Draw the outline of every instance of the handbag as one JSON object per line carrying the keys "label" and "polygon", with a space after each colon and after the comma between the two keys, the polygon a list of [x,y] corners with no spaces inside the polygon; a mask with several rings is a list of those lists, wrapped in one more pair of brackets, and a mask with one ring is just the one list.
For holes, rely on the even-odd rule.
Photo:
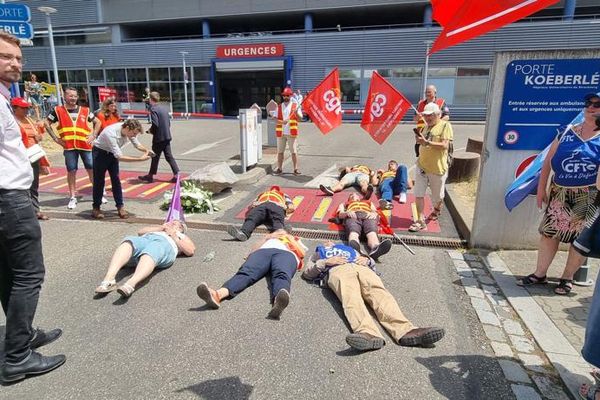
{"label": "handbag", "polygon": [[26,149],[26,153],[30,163],[34,163],[38,161],[42,158],[46,156],[46,154],[42,147],[38,144],[34,144]]}
{"label": "handbag", "polygon": [[[583,256],[594,258],[600,258],[600,209],[599,207],[592,219],[588,223],[581,233],[573,243],[573,247]],[[594,205],[597,206],[600,204],[600,193],[599,191],[594,201]]]}

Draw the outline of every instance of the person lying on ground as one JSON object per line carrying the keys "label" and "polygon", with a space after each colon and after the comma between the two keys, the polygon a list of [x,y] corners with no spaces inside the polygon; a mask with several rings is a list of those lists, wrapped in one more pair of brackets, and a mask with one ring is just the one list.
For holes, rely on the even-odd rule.
{"label": "person lying on ground", "polygon": [[385,239],[380,242],[378,235],[378,222],[379,216],[373,203],[368,200],[361,200],[357,193],[351,193],[346,202],[340,204],[337,210],[337,216],[343,223],[348,239],[348,244],[357,251],[360,251],[360,237],[362,233],[367,237],[368,255],[376,260],[391,250],[392,244],[391,239]]}
{"label": "person lying on ground", "polygon": [[309,264],[302,274],[303,278],[310,281],[320,280],[334,292],[342,304],[345,315],[350,325],[352,332],[346,336],[346,341],[349,346],[360,351],[376,350],[381,348],[385,345],[385,341],[375,322],[370,315],[365,302],[370,306],[377,318],[396,343],[402,346],[415,346],[430,347],[444,337],[445,329],[438,327],[415,327],[403,314],[396,300],[384,286],[380,278],[373,269],[374,264],[373,260],[360,254],[354,249],[349,246],[328,241],[317,247],[315,253],[311,256]]}
{"label": "person lying on ground", "polygon": [[228,227],[227,232],[234,238],[240,241],[246,241],[258,225],[264,224],[268,228],[270,232],[285,228],[285,216],[294,212],[295,208],[290,197],[280,190],[280,186],[272,186],[270,189],[258,195],[256,200],[249,206],[246,217],[241,229],[233,226]]}
{"label": "person lying on ground", "polygon": [[[177,256],[181,254],[191,258],[195,252],[195,246],[191,239],[185,234],[187,229],[183,221],[173,220],[162,225],[144,227],[138,231],[138,236],[126,236],[115,251],[109,265],[107,273],[99,286],[94,290],[98,294],[106,294],[116,289],[122,297],[127,298],[131,296],[139,283],[149,277],[155,269],[165,269],[170,267],[174,262]],[[122,285],[117,288],[116,275],[124,266],[132,263],[136,264],[134,274]]]}
{"label": "person lying on ground", "polygon": [[389,210],[393,209],[393,196],[399,196],[399,204],[405,204],[407,200],[407,192],[410,186],[408,179],[408,168],[404,165],[400,165],[394,160],[389,160],[387,170],[378,170],[373,180],[373,184],[379,186],[380,196],[379,205],[382,210]]}
{"label": "person lying on ground", "polygon": [[200,298],[205,301],[208,307],[214,309],[219,309],[222,300],[235,297],[246,289],[265,277],[269,276],[271,281],[270,296],[272,307],[267,318],[279,320],[284,309],[288,306],[290,299],[291,281],[296,271],[302,268],[304,255],[307,248],[303,244],[300,239],[289,234],[282,228],[270,234],[266,235],[264,239],[255,245],[238,272],[217,290],[210,288],[206,282],[202,282],[197,288],[197,293]]}
{"label": "person lying on ground", "polygon": [[350,186],[355,186],[359,187],[365,198],[367,200],[371,197],[373,190],[373,186],[371,182],[374,172],[368,167],[364,165],[358,164],[350,167],[346,167],[341,170],[340,179],[338,182],[331,186],[320,185],[319,188],[324,194],[331,196],[335,193],[339,192]]}

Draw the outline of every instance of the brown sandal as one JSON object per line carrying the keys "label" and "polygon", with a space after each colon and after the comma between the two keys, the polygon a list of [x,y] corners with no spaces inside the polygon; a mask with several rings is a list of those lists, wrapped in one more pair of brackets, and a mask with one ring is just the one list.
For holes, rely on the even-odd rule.
{"label": "brown sandal", "polygon": [[293,174],[297,176],[301,175],[301,172],[297,169],[295,169],[293,173]]}
{"label": "brown sandal", "polygon": [[129,218],[129,214],[121,207],[122,208],[118,208],[117,211],[119,218],[124,219],[125,219]]}

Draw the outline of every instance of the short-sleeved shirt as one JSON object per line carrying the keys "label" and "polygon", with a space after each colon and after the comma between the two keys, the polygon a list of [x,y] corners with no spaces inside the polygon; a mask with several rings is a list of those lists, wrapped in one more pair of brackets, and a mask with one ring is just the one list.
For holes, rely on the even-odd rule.
{"label": "short-sleeved shirt", "polygon": [[[70,110],[68,108],[67,110],[74,124],[76,123],[79,114],[80,108],[80,106],[76,106],[75,108]],[[57,113],[55,108],[53,108],[51,112],[48,114],[47,119],[52,123],[58,122],[59,121]],[[91,111],[88,115],[88,122],[93,123],[95,116]]]}
{"label": "short-sleeved shirt", "polygon": [[123,154],[121,149],[130,141],[136,147],[140,146],[139,140],[135,137],[129,138],[121,134],[121,130],[123,123],[117,123],[111,125],[104,129],[94,141],[93,146],[113,154],[117,158],[121,157]]}
{"label": "short-sleeved shirt", "polygon": [[[448,158],[448,150],[435,146],[429,146],[421,145],[418,160],[418,166],[427,173],[439,175],[444,175],[448,169],[447,156]],[[423,133],[423,136],[427,139],[433,142],[439,143],[445,140],[453,141],[453,130],[449,121],[440,120],[437,124],[432,127],[427,127]]]}
{"label": "short-sleeved shirt", "polygon": [[[284,120],[289,120],[293,104],[297,105],[296,106],[296,112],[298,119],[302,119],[303,115],[301,110],[296,103],[290,100],[287,104],[283,103],[281,104],[282,110],[282,116]],[[282,126],[282,135],[290,135],[290,127],[289,123]],[[272,117],[277,118],[278,116],[278,109],[276,109],[270,113]]]}

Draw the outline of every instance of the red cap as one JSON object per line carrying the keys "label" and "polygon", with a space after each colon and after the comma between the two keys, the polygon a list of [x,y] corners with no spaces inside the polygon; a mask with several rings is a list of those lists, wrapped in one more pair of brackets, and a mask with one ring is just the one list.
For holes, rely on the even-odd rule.
{"label": "red cap", "polygon": [[282,95],[285,96],[292,96],[293,94],[293,92],[291,88],[290,87],[286,87],[282,92]]}
{"label": "red cap", "polygon": [[11,99],[11,106],[16,107],[27,108],[31,107],[31,104],[27,102],[24,98],[20,97],[16,97]]}
{"label": "red cap", "polygon": [[276,185],[274,185],[269,189],[272,190],[281,191],[280,187]]}

